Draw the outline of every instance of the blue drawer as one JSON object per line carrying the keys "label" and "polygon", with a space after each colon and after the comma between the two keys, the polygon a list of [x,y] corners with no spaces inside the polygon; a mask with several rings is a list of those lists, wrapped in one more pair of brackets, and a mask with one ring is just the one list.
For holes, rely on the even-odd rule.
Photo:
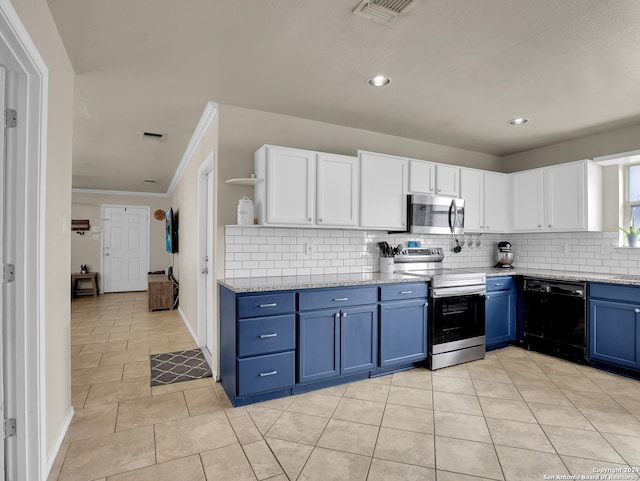
{"label": "blue drawer", "polygon": [[371,304],[377,303],[377,286],[359,288],[317,289],[304,290],[299,292],[299,311],[307,310],[331,308],[335,307],[339,309],[345,306],[349,306]]}
{"label": "blue drawer", "polygon": [[284,292],[282,293],[276,293],[260,295],[237,296],[237,318],[261,317],[280,314],[295,313],[295,294],[292,292]]}
{"label": "blue drawer", "polygon": [[593,283],[589,283],[589,298],[600,298],[610,300],[614,300],[623,301],[640,304],[640,287],[617,284]]}
{"label": "blue drawer", "polygon": [[259,356],[237,360],[238,396],[269,391],[293,386],[295,382],[294,376],[295,372],[295,354],[294,351]]}
{"label": "blue drawer", "polygon": [[510,276],[503,276],[501,277],[493,277],[487,278],[486,283],[486,287],[487,291],[492,291],[509,290],[514,287],[514,279]]}
{"label": "blue drawer", "polygon": [[391,284],[380,286],[380,301],[398,300],[414,298],[423,298],[427,297],[427,282],[417,282],[415,283],[405,283]]}
{"label": "blue drawer", "polygon": [[287,350],[295,348],[295,314],[289,314],[289,315],[237,320],[238,350],[238,356],[242,357]]}

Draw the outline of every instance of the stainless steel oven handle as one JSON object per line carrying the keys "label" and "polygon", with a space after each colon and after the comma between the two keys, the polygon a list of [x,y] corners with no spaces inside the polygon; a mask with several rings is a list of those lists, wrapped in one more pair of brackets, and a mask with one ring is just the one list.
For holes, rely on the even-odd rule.
{"label": "stainless steel oven handle", "polygon": [[432,289],[432,298],[442,298],[458,296],[475,295],[480,295],[484,296],[486,293],[486,286],[464,286],[462,287],[438,288]]}

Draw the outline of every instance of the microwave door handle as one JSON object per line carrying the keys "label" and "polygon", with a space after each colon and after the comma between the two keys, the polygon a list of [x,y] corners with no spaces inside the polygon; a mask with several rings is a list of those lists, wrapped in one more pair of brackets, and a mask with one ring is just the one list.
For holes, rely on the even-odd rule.
{"label": "microwave door handle", "polygon": [[455,211],[455,201],[456,200],[452,199],[451,204],[449,208],[449,224],[451,232],[453,235],[455,228],[454,229],[455,223],[455,217],[452,222],[452,213],[454,213],[457,217],[457,213]]}

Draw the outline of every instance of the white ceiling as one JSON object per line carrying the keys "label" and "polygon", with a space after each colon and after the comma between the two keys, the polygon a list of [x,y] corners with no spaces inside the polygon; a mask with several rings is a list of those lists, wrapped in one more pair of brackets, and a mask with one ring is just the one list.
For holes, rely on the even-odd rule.
{"label": "white ceiling", "polygon": [[[73,163],[73,188],[165,192],[208,100],[396,135],[496,155],[503,155],[640,123],[640,2],[636,0],[423,0],[390,27],[351,14],[360,0],[47,0],[76,73]],[[366,79],[381,72],[394,79],[388,87],[379,90],[367,86]],[[167,133],[165,144],[140,140],[142,130]],[[507,126],[508,119],[526,115],[532,121],[521,127]],[[156,185],[141,183],[146,177],[159,180]]]}

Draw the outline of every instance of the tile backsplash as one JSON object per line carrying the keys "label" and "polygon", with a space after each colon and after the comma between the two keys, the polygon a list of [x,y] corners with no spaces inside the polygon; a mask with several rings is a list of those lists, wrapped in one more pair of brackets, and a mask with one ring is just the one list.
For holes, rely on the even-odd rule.
{"label": "tile backsplash", "polygon": [[[619,274],[640,275],[640,250],[618,249],[619,236],[617,232],[568,233],[486,234],[464,235],[465,245],[460,253],[456,254],[451,251],[451,235],[415,236],[363,230],[278,228],[255,226],[226,226],[225,237],[225,278],[233,278],[333,274],[372,272],[379,271],[379,255],[378,242],[386,241],[393,245],[401,244],[406,245],[409,240],[419,240],[424,247],[442,247],[445,251],[444,267],[453,268],[486,268],[496,263],[497,241],[506,240],[511,241],[516,258],[514,266],[524,268]],[[467,244],[473,240],[473,249]]]}

